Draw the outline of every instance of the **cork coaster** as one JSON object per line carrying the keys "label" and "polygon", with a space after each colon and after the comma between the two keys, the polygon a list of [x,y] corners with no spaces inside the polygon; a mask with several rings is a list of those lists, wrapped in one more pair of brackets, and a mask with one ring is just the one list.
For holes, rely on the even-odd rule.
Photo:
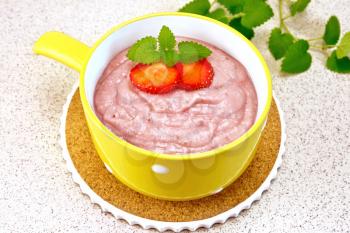
{"label": "cork coaster", "polygon": [[[237,216],[242,209],[247,209],[256,200],[260,199],[262,192],[266,190],[270,185],[271,180],[275,178],[279,166],[281,162],[281,149],[284,143],[283,128],[280,115],[275,101],[273,101],[266,126],[260,140],[255,157],[244,173],[233,183],[219,193],[211,196],[196,200],[190,201],[168,201],[155,199],[138,193],[132,190],[120,182],[108,171],[99,157],[92,143],[80,100],[79,91],[75,91],[74,96],[72,92],[72,98],[62,119],[63,125],[62,131],[63,135],[62,140],[63,147],[67,150],[67,159],[68,168],[73,174],[73,178],[89,196],[93,195],[97,200],[92,202],[99,203],[101,207],[108,210],[114,207],[122,212],[133,216],[140,217],[139,220],[146,219],[156,222],[190,222],[209,219],[213,219],[214,216],[226,216],[225,219],[217,222],[225,222],[229,217]],[[229,211],[239,207],[238,213],[228,215]],[[158,229],[155,225],[143,226],[148,229],[152,227]],[[197,229],[186,226],[178,229]],[[136,221],[130,223],[143,225]],[[172,229],[170,226],[163,229]],[[116,216],[120,218],[128,218],[121,216]],[[196,227],[206,226],[202,224]],[[246,204],[247,200],[251,203]],[[216,222],[212,221],[211,225]]]}

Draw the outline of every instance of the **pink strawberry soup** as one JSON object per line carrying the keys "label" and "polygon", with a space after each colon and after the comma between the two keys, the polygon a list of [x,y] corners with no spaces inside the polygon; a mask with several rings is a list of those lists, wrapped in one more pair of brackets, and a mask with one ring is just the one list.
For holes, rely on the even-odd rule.
{"label": "pink strawberry soup", "polygon": [[95,111],[100,120],[116,135],[132,144],[145,149],[161,153],[174,154],[184,154],[208,151],[224,145],[237,139],[245,133],[253,124],[256,118],[258,103],[256,92],[253,84],[244,66],[238,61],[221,50],[205,42],[199,41],[213,51],[208,59],[214,70],[214,78],[210,87],[192,91],[188,91],[177,89],[169,93],[159,95],[146,93],[133,86],[129,77],[130,70],[135,64],[126,57],[127,50],[122,51],[113,58],[105,70],[97,84],[94,97],[94,105]]}

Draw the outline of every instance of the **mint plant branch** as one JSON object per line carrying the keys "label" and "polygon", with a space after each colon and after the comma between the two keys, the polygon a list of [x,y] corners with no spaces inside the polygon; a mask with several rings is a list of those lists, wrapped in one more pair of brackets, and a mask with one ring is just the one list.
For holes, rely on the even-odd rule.
{"label": "mint plant branch", "polygon": [[[278,3],[278,9],[279,25],[272,30],[268,42],[268,47],[275,60],[282,59],[281,70],[282,72],[294,74],[304,72],[310,68],[312,61],[312,57],[308,49],[321,52],[327,56],[326,66],[329,70],[340,73],[350,73],[350,60],[348,56],[350,55],[350,32],[345,33],[340,41],[341,33],[339,19],[335,16],[331,16],[326,23],[323,35],[315,38],[303,39],[296,36],[289,28],[285,22],[299,15],[297,14],[304,11],[312,0],[276,0]],[[273,11],[270,5],[264,0],[214,0],[210,2],[209,0],[192,0],[178,11],[203,15],[217,20],[227,24],[241,33],[249,39],[253,38],[255,34],[254,29],[263,24],[273,16]],[[284,16],[284,9],[287,5],[289,9],[290,13]]]}
{"label": "mint plant branch", "polygon": [[289,18],[293,16],[291,15],[286,15],[288,16],[284,16],[283,19],[284,20],[288,19]]}
{"label": "mint plant branch", "polygon": [[[350,32],[345,34],[339,44],[338,42],[340,37],[340,24],[338,18],[335,16],[331,16],[326,24],[323,36],[302,40],[294,35],[290,30],[285,21],[286,20],[305,10],[311,0],[298,0],[294,2],[288,1],[289,8],[291,13],[287,16],[284,16],[283,7],[284,9],[284,0],[278,0],[279,18],[280,25],[279,26],[280,32],[281,30],[279,37],[277,31],[272,31],[269,42],[269,48],[275,59],[278,59],[284,55],[287,55],[289,48],[294,49],[293,44],[299,41],[305,41],[305,45],[312,50],[320,52],[326,56],[327,58],[326,66],[329,70],[340,73],[350,73],[350,60],[348,56],[350,53]],[[295,63],[298,59],[303,60],[304,58],[303,68],[295,73],[305,72],[311,65],[311,59],[305,59],[310,54],[300,53],[299,56],[295,57]],[[286,70],[286,66],[282,62],[282,71],[289,73],[292,73],[296,70]],[[276,50],[283,47],[282,56]],[[283,39],[284,36],[285,41],[277,42],[278,39]],[[330,56],[329,54],[329,50],[333,50]],[[288,60],[285,56],[283,62]],[[292,44],[288,38],[292,38]],[[285,31],[285,33],[281,32]]]}

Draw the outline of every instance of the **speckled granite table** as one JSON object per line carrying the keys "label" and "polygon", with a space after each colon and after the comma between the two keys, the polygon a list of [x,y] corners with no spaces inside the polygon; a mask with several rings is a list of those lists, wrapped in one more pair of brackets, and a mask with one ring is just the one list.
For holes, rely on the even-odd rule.
{"label": "speckled granite table", "polygon": [[[79,189],[73,182],[64,164],[58,142],[59,120],[65,99],[77,77],[77,73],[51,60],[33,55],[31,48],[35,40],[43,33],[50,30],[63,31],[87,43],[91,44],[112,26],[130,18],[152,12],[167,11],[174,11],[187,1],[163,0],[134,1],[104,0],[99,1],[57,0],[19,1],[0,0],[0,7],[0,170],[0,232],[141,232],[140,227],[132,227],[108,214],[101,213],[100,208],[91,204],[89,199],[82,195]],[[281,102],[285,114],[287,126],[287,151],[277,179],[261,201],[249,210],[244,212],[237,218],[229,220],[226,224],[215,226],[209,232],[349,232],[350,224],[350,75],[336,75],[323,68],[324,57],[315,53],[313,65],[309,71],[301,75],[290,77],[281,77],[278,72],[278,67],[267,50],[265,44],[269,30],[278,21],[276,17],[258,30],[258,36],[253,40],[267,60],[273,75],[274,90]],[[295,20],[292,28],[302,30],[308,37],[313,32],[323,33],[322,24],[332,14],[336,14],[341,20],[344,30],[350,31],[350,10],[347,0],[313,0],[306,14]]]}

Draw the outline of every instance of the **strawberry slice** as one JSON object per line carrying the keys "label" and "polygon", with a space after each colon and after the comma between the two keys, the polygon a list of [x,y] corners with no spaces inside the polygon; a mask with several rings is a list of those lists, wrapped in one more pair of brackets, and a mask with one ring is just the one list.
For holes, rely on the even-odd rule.
{"label": "strawberry slice", "polygon": [[196,90],[202,88],[209,87],[211,84],[213,80],[214,73],[213,69],[211,65],[207,60],[208,59],[203,59],[201,60],[191,64],[180,64],[180,63],[176,65],[177,68],[182,75],[181,79],[178,85],[179,88],[190,91],[192,90]]}
{"label": "strawberry slice", "polygon": [[138,64],[130,70],[130,74],[131,82],[139,89],[146,92],[153,94],[162,94],[167,93],[171,91],[176,88],[178,81],[180,77],[180,73],[176,67],[168,67],[162,63],[157,63],[150,65]]}

